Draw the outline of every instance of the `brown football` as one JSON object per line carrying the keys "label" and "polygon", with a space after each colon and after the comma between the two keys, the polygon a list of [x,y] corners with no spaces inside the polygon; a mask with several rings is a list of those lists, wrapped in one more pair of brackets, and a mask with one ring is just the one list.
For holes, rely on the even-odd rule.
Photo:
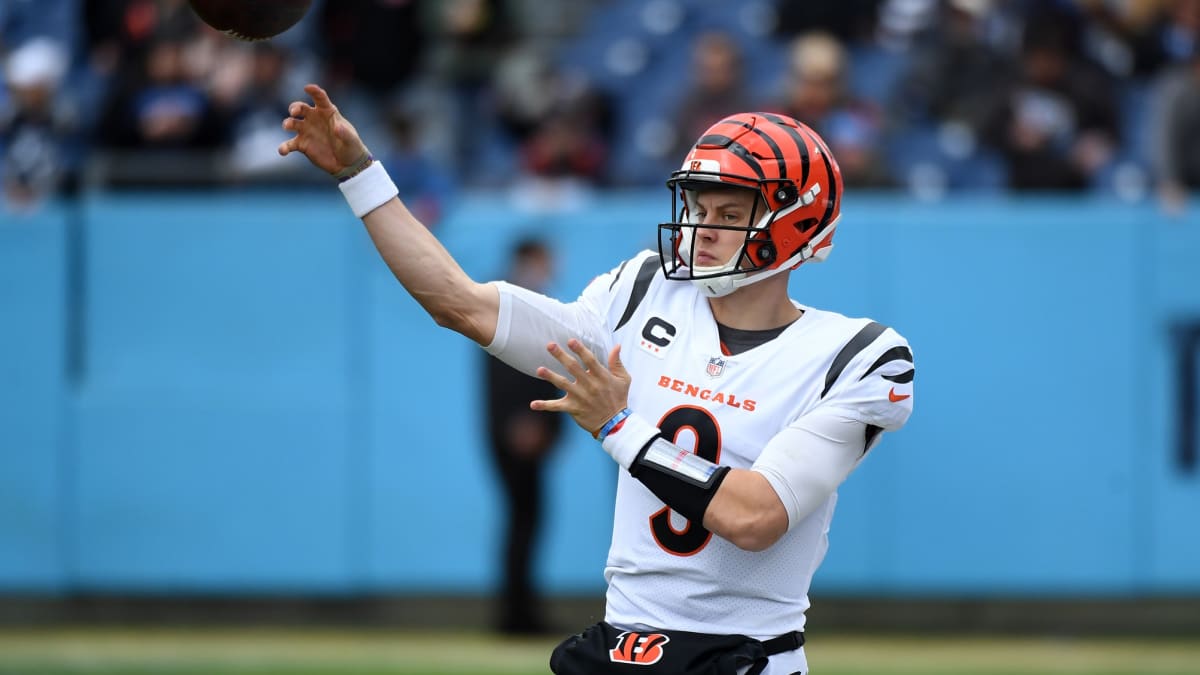
{"label": "brown football", "polygon": [[312,4],[312,0],[188,0],[195,13],[207,24],[235,38],[245,40],[261,40],[273,37],[289,29],[302,19]]}

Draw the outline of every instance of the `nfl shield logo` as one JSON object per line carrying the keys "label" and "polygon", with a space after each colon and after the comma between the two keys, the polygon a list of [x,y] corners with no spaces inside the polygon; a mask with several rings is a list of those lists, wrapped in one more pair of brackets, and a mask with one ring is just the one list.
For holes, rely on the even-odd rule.
{"label": "nfl shield logo", "polygon": [[713,357],[708,360],[706,371],[709,377],[715,378],[722,375],[726,364],[726,361],[721,357]]}

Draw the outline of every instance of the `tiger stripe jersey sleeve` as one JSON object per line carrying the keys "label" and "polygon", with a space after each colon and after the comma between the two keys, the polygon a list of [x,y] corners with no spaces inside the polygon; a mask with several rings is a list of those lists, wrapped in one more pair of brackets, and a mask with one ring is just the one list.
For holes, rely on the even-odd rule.
{"label": "tiger stripe jersey sleeve", "polygon": [[770,440],[753,466],[773,487],[788,514],[789,530],[815,510],[830,497],[878,441],[882,432],[896,430],[906,422],[912,411],[912,386],[915,370],[912,353],[906,340],[892,329],[876,322],[866,322],[837,350],[823,377],[819,402]]}
{"label": "tiger stripe jersey sleeve", "polygon": [[563,366],[546,352],[546,345],[551,342],[565,344],[568,339],[578,338],[603,362],[616,342],[614,333],[623,315],[630,314],[639,300],[638,289],[643,296],[651,278],[647,273],[647,261],[654,260],[654,271],[659,271],[656,254],[647,250],[606,273],[596,276],[575,301],[567,303],[503,281],[493,282],[499,291],[500,303],[496,333],[491,343],[484,347],[486,351],[523,373],[534,375],[538,367],[543,366],[566,376]]}
{"label": "tiger stripe jersey sleeve", "polygon": [[912,352],[907,340],[893,329],[874,322],[869,322],[839,350],[827,372],[819,406],[883,431],[893,431],[903,426],[911,415],[913,408],[915,366]]}

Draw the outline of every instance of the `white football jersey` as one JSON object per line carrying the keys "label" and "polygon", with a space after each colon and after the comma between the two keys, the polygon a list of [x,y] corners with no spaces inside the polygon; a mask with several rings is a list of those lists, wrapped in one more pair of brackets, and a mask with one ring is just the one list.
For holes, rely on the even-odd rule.
{"label": "white football jersey", "polygon": [[[562,305],[508,288],[503,292],[497,337],[487,350],[525,371],[548,363],[544,348],[547,341],[579,337],[604,361],[611,346],[622,345],[621,358],[633,379],[628,407],[658,426],[666,438],[718,464],[749,469],[772,437],[809,412],[826,405],[869,426],[866,447],[871,448],[881,431],[902,427],[912,409],[912,355],[904,338],[882,324],[798,305],[805,313],[774,339],[737,355],[724,355],[708,301],[691,283],[664,279],[656,252],[646,251],[611,272],[594,279],[575,304]],[[624,629],[658,628],[708,633],[743,634],[762,639],[804,628],[810,580],[824,557],[836,493],[763,552],[745,551],[671,511],[639,481],[620,470],[612,542],[605,571],[608,584],[606,621]],[[521,310],[521,332],[512,332],[513,302],[536,306],[546,321],[528,321],[529,310]]]}

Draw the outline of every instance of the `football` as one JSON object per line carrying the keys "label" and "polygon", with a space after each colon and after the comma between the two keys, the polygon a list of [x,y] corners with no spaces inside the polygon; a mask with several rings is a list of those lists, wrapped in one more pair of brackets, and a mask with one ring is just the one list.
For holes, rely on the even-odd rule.
{"label": "football", "polygon": [[285,31],[300,21],[310,8],[313,0],[189,0],[189,4],[202,21],[214,28],[234,38],[251,41],[268,39]]}

